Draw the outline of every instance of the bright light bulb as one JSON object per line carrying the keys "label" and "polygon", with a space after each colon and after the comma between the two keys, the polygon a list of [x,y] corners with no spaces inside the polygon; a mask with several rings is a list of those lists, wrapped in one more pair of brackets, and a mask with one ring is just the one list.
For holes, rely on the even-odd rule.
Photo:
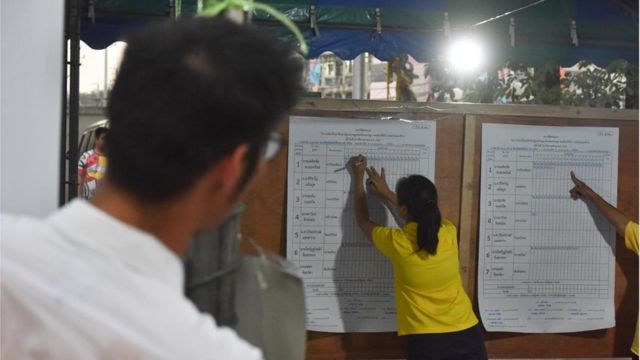
{"label": "bright light bulb", "polygon": [[484,50],[481,44],[477,39],[469,38],[463,38],[454,41],[448,49],[447,58],[449,62],[455,70],[464,73],[470,73],[478,69],[484,60]]}

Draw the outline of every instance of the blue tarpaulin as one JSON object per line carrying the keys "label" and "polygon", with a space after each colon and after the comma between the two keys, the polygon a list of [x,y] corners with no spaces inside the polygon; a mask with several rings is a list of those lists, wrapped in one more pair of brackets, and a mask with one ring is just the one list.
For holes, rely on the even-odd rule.
{"label": "blue tarpaulin", "polygon": [[[470,33],[483,39],[494,62],[513,61],[531,64],[554,61],[566,66],[572,65],[581,60],[590,60],[601,66],[605,66],[615,59],[623,59],[638,64],[638,2],[625,0],[612,1],[602,0],[488,0],[484,1],[450,0],[273,0],[263,2],[271,5],[284,13],[300,27],[310,47],[309,58],[315,58],[325,52],[332,52],[344,59],[351,59],[367,51],[383,61],[407,52],[420,62],[427,62],[441,54],[447,40]],[[120,18],[117,11],[104,11],[106,15],[97,17],[94,24],[88,20],[83,21],[81,39],[93,48],[104,48],[114,41],[123,40],[126,32],[163,18],[158,16],[139,16],[141,9],[136,8],[136,14]],[[291,34],[267,14],[258,12],[253,14],[253,24],[282,38],[292,39]],[[310,5],[314,5],[320,34],[314,34],[310,26]],[[575,21],[579,44],[575,47],[570,36],[571,21]],[[509,34],[509,23],[512,17],[515,23],[515,45],[511,46]],[[445,13],[447,13],[451,35],[447,38],[443,32]],[[380,34],[376,29],[376,8],[379,9]],[[125,2],[112,0],[113,6],[124,6]],[[166,4],[166,0],[159,0],[158,5]],[[480,25],[476,24],[494,18]],[[508,14],[520,8],[524,9]]]}

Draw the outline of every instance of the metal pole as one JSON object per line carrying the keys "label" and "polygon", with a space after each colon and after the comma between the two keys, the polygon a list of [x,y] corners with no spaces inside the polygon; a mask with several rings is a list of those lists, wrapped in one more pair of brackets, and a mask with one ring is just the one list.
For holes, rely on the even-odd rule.
{"label": "metal pole", "polygon": [[365,71],[366,73],[365,64],[365,54],[359,54],[353,61],[353,70],[352,83],[353,87],[352,92],[352,99],[365,99],[365,93],[366,95],[365,86]]}
{"label": "metal pole", "polygon": [[175,19],[176,17],[176,0],[169,0],[168,3],[168,10],[170,19]]}
{"label": "metal pole", "polygon": [[104,73],[103,88],[101,101],[101,105],[106,107],[107,102],[108,84],[108,47],[104,49]]}
{"label": "metal pole", "polygon": [[79,78],[80,60],[81,0],[69,0],[70,4],[69,18],[70,58],[69,64],[70,68],[69,89],[69,102],[68,106],[69,110],[68,153],[68,180],[69,185],[67,197],[69,201],[77,196],[77,180],[78,140],[79,114]]}
{"label": "metal pole", "polygon": [[66,197],[67,175],[66,177],[67,145],[67,82],[68,50],[67,42],[69,31],[69,1],[65,1],[64,28],[65,30],[63,40],[63,53],[62,86],[62,102],[60,143],[59,164],[59,187],[58,206],[64,205],[66,201]]}

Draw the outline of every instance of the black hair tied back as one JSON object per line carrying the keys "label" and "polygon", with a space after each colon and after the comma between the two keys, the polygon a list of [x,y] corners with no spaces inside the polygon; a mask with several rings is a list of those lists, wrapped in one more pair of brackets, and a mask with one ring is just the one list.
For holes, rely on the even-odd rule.
{"label": "black hair tied back", "polygon": [[437,250],[438,242],[438,234],[441,223],[441,214],[437,204],[437,191],[434,184],[430,180],[423,176],[419,175],[412,175],[398,182],[397,189],[398,203],[407,207],[408,213],[410,220],[418,223],[417,235],[418,251],[425,250],[428,254],[435,255]]}

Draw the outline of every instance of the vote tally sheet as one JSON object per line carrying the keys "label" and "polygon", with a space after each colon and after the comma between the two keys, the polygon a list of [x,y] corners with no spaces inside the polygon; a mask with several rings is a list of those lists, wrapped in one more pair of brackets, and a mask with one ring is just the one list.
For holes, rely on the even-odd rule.
{"label": "vote tally sheet", "polygon": [[570,170],[611,204],[616,206],[618,153],[618,128],[532,126],[493,124],[482,124],[482,160],[478,270],[478,290],[480,313],[484,327],[489,331],[501,331],[531,333],[556,332],[573,332],[615,327],[614,311],[615,257],[615,230],[593,206],[582,200],[571,200],[569,191],[573,186],[570,176]]}
{"label": "vote tally sheet", "polygon": [[[392,268],[388,259],[378,252],[357,226],[353,206],[353,185],[346,162],[358,153],[367,156],[369,165],[385,169],[387,183],[393,190],[398,179],[411,174],[420,174],[434,179],[436,122],[432,121],[397,121],[299,117],[291,117],[289,132],[287,217],[287,258],[296,264],[304,281],[307,313],[307,326],[309,330],[329,332],[384,332],[397,330]],[[375,223],[398,227],[392,215],[379,198],[368,194],[369,215]]]}

